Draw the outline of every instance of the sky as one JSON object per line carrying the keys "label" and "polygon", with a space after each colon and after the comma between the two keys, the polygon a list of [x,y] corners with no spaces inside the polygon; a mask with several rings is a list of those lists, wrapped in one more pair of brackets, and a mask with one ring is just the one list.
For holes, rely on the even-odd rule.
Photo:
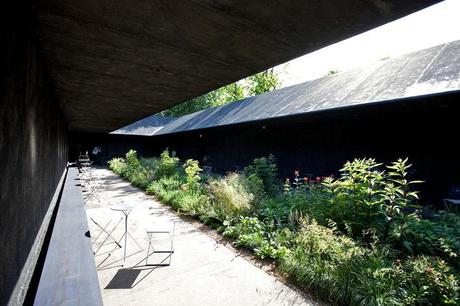
{"label": "sky", "polygon": [[414,51],[430,47],[451,41],[460,39],[460,0],[447,0],[392,22],[340,42],[292,60],[275,68],[284,87],[300,83],[325,76],[331,70],[337,70],[341,72],[389,57],[394,57]]}

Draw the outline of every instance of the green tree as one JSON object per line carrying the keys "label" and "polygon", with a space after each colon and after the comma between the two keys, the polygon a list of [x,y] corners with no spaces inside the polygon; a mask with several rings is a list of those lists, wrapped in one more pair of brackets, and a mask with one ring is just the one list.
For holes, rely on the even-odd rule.
{"label": "green tree", "polygon": [[276,89],[280,86],[280,82],[278,77],[275,73],[273,69],[270,69],[251,76],[247,78],[251,85],[249,87],[249,95],[258,95],[263,93],[272,91]]}
{"label": "green tree", "polygon": [[160,113],[165,116],[171,116],[175,117],[184,115],[212,107],[219,106],[249,97],[249,96],[256,95],[271,91],[280,87],[281,83],[279,80],[278,76],[273,69],[270,69],[251,76],[247,78],[233,83],[217,89],[213,91],[182,103]]}

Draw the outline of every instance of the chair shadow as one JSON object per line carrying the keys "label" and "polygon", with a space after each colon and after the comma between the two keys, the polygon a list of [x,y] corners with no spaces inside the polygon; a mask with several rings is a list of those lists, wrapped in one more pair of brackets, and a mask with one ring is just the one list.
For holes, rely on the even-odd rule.
{"label": "chair shadow", "polygon": [[[145,261],[145,258],[144,258],[131,268],[119,269],[107,286],[106,285],[105,289],[132,289],[145,279],[154,271],[159,268],[164,268],[170,265],[165,263],[173,254],[169,254],[162,260],[159,263],[155,264],[141,265],[141,262]],[[147,273],[138,280],[137,280],[141,272],[146,270],[150,270]]]}
{"label": "chair shadow", "polygon": [[134,287],[135,282],[137,278],[141,272],[141,270],[135,270],[131,269],[127,268],[129,269],[119,269],[110,282],[105,288],[106,289],[130,289]]}

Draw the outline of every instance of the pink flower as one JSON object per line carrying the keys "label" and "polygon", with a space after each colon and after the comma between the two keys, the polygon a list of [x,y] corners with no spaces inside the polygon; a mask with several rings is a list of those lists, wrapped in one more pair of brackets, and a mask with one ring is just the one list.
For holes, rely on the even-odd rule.
{"label": "pink flower", "polygon": [[316,177],[316,181],[319,181],[317,182],[321,181],[321,177]]}
{"label": "pink flower", "polygon": [[299,170],[295,170],[294,173],[295,176],[299,176]]}
{"label": "pink flower", "polygon": [[309,178],[308,180],[308,177],[304,177],[303,180],[306,182],[308,182]]}

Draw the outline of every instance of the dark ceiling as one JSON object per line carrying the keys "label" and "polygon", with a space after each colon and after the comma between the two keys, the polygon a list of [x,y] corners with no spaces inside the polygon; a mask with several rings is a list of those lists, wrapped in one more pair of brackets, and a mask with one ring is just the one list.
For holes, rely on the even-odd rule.
{"label": "dark ceiling", "polygon": [[375,0],[269,1],[257,0],[235,1],[121,0],[41,0],[38,6],[38,33],[70,130],[108,132],[226,84],[388,22],[439,1],[415,0],[411,1],[391,0]]}

